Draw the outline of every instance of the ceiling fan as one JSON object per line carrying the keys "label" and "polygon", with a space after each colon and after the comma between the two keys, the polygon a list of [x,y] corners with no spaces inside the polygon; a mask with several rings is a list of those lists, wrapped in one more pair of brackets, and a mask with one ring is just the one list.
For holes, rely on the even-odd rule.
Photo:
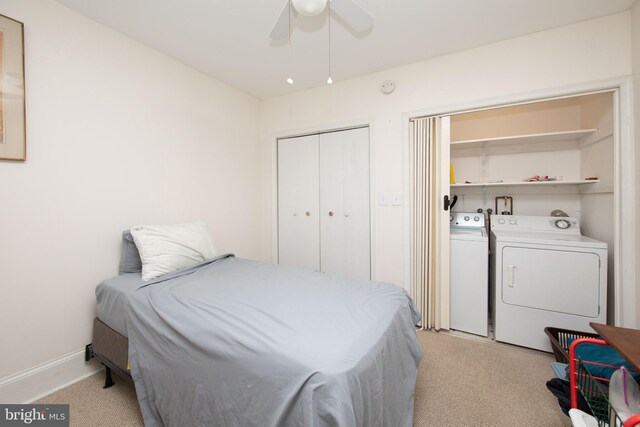
{"label": "ceiling fan", "polygon": [[373,23],[373,18],[353,0],[288,0],[282,10],[270,35],[271,40],[277,40],[287,38],[289,34],[289,15],[291,8],[295,17],[298,13],[305,16],[312,16],[320,14],[327,7],[327,3],[330,2],[331,13],[334,13],[344,20],[354,31],[361,32],[369,28]]}

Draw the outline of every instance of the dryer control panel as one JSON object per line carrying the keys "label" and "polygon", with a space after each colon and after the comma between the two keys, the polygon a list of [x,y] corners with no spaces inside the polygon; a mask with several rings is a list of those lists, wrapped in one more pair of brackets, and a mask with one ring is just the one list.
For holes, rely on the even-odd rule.
{"label": "dryer control panel", "polygon": [[508,230],[519,231],[553,233],[557,233],[575,235],[581,235],[578,221],[576,218],[566,217],[527,216],[506,215],[491,215],[491,229],[504,231]]}

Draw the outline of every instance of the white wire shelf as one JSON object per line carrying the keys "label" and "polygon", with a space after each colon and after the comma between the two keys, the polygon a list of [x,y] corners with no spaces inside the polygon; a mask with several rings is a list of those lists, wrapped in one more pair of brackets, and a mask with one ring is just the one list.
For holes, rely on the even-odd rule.
{"label": "white wire shelf", "polygon": [[450,187],[455,188],[490,187],[497,187],[520,186],[526,187],[529,186],[559,186],[582,185],[598,183],[600,180],[572,180],[570,181],[542,181],[526,182],[522,181],[502,182],[494,182],[460,183],[450,184]]}

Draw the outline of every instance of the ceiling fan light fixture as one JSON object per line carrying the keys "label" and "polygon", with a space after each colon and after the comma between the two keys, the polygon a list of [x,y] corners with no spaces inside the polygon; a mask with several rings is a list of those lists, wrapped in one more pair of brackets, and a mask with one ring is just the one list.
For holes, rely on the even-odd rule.
{"label": "ceiling fan light fixture", "polygon": [[328,0],[291,0],[291,3],[296,11],[302,15],[307,16],[314,16],[320,14],[325,8]]}

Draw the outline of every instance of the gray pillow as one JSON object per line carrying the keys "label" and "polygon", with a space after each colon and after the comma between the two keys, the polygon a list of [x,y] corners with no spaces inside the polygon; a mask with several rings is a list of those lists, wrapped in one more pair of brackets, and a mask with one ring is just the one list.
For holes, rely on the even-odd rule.
{"label": "gray pillow", "polygon": [[129,229],[122,232],[122,243],[123,241],[119,270],[119,274],[132,273],[140,273],[142,269],[141,259],[133,238]]}

